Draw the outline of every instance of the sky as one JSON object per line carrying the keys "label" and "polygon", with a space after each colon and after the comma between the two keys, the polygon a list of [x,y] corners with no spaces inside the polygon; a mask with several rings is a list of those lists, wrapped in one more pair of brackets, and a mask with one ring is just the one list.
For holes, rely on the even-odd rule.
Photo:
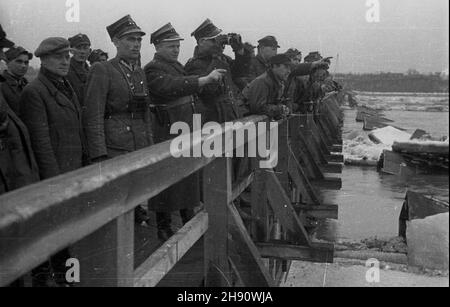
{"label": "sky", "polygon": [[[22,0],[0,0],[0,22],[11,40],[34,52],[41,40],[51,36],[69,37],[81,32],[90,36],[94,48],[100,48],[115,56],[115,49],[106,33],[106,27],[128,13],[147,34],[143,40],[142,61],[144,65],[153,58],[154,49],[150,42],[150,34],[170,21],[184,39],[179,61],[183,64],[192,56],[195,40],[189,35],[208,17],[226,33],[241,33],[243,40],[256,44],[257,40],[267,35],[277,36],[282,52],[293,46],[306,54],[312,51],[319,51],[325,56],[334,56],[332,73],[345,73],[405,72],[412,68],[424,73],[448,71],[449,63],[449,0],[225,0]],[[66,17],[71,1],[79,1],[79,22],[69,22]],[[368,11],[375,12],[375,2],[379,3],[379,21],[370,23],[367,19]],[[32,66],[39,67],[39,60],[33,59]]]}

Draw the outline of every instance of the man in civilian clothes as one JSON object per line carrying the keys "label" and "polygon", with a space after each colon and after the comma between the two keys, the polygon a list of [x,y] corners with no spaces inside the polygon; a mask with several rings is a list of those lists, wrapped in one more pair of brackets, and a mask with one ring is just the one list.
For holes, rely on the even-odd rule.
{"label": "man in civilian clothes", "polygon": [[[41,67],[38,77],[34,80],[24,89],[20,102],[20,108],[21,117],[28,128],[31,138],[31,142],[39,168],[41,180],[51,178],[83,167],[84,139],[81,118],[81,109],[76,94],[66,78],[69,70],[70,56],[70,42],[63,38],[53,37],[44,40],[35,51],[35,56],[41,59]],[[65,264],[70,255],[68,250],[64,250],[51,257],[50,264],[56,284],[63,286],[67,285],[65,278],[66,269]],[[45,264],[34,270],[34,286],[45,286],[49,265]]]}
{"label": "man in civilian clothes", "polygon": [[70,47],[72,48],[72,57],[70,61],[70,66],[69,73],[67,77],[73,88],[82,107],[84,106],[84,97],[85,85],[87,81],[87,77],[89,72],[89,66],[87,63],[87,61],[91,51],[91,43],[87,35],[80,33],[68,39],[70,43]]}
{"label": "man in civilian clothes", "polygon": [[2,91],[5,98],[9,106],[16,114],[16,115],[20,116],[19,109],[19,104],[20,96],[23,90],[28,83],[28,81],[25,77],[29,67],[29,62],[33,57],[33,55],[22,47],[12,47],[5,53],[7,66],[9,68],[3,72],[3,76],[6,81],[1,85]]}

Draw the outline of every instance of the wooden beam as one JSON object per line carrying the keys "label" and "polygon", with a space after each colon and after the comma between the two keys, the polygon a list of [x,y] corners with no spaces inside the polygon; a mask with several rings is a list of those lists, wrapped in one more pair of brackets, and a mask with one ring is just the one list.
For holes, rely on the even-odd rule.
{"label": "wooden beam", "polygon": [[298,215],[299,214],[304,214],[311,217],[319,219],[333,219],[337,220],[338,218],[338,205],[322,205],[318,206],[304,205],[293,205],[294,208]]}
{"label": "wooden beam", "polygon": [[308,177],[310,179],[314,178],[315,179],[323,178],[323,174],[321,170],[315,161],[299,128],[301,125],[301,118],[298,116],[293,116],[289,123],[290,131],[291,147],[294,154],[301,166],[304,170]]}
{"label": "wooden beam", "polygon": [[252,173],[250,175],[243,179],[240,183],[234,184],[232,192],[232,201],[233,201],[239,197],[245,190],[246,189],[252,184],[256,174]]}
{"label": "wooden beam", "polygon": [[218,158],[211,164],[204,169],[203,174],[204,195],[203,197],[205,208],[209,218],[208,231],[205,235],[205,285],[208,287],[214,287],[229,286],[229,282],[231,278],[231,270],[228,260],[228,211],[227,207],[232,201],[232,167],[230,158]]}
{"label": "wooden beam", "polygon": [[78,287],[133,287],[134,261],[134,209],[112,221],[73,246],[71,256],[79,260],[80,266],[80,282],[74,285]]}
{"label": "wooden beam", "polygon": [[343,151],[343,146],[340,144],[334,144],[330,146],[330,152],[335,153],[342,153]]}
{"label": "wooden beam", "polygon": [[250,237],[241,219],[237,210],[233,204],[229,204],[227,207],[229,211],[229,222],[230,226],[229,230],[230,238],[230,257],[235,268],[239,274],[239,278],[246,287],[274,287],[274,282],[263,262],[257,248]]}
{"label": "wooden beam", "polygon": [[329,162],[336,163],[344,163],[344,156],[341,154],[331,154],[329,155],[325,155],[325,159]]}
{"label": "wooden beam", "polygon": [[316,188],[316,189],[333,190],[341,190],[342,188],[342,178],[326,177],[322,180],[315,180],[311,181],[312,186]]}
{"label": "wooden beam", "polygon": [[155,287],[164,277],[177,263],[200,238],[204,235],[208,228],[208,214],[203,210],[184,226],[171,238],[166,242],[155,252],[140,266],[135,270],[134,277],[134,287]]}
{"label": "wooden beam", "polygon": [[263,258],[272,258],[296,261],[307,261],[319,263],[333,263],[334,253],[334,244],[315,243],[311,243],[311,246],[305,246],[291,245],[284,243],[270,242],[272,243],[258,243],[256,244]]}
{"label": "wooden beam", "polygon": [[309,237],[304,227],[297,216],[291,203],[275,174],[270,172],[266,172],[267,180],[267,192],[270,203],[275,215],[282,225],[294,243],[305,245],[309,245],[310,241]]}
{"label": "wooden beam", "polygon": [[343,168],[343,164],[341,163],[328,163],[319,167],[321,168],[321,169],[323,173],[334,174],[342,174]]}
{"label": "wooden beam", "polygon": [[298,164],[298,163],[293,155],[289,167],[289,174],[294,183],[300,191],[303,198],[310,204],[314,204],[319,205],[320,201],[313,187],[306,176],[302,169]]}

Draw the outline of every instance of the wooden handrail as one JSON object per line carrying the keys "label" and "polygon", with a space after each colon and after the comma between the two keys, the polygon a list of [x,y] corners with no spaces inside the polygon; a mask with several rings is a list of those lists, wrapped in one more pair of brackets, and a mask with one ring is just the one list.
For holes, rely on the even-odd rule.
{"label": "wooden handrail", "polygon": [[[252,186],[252,238],[261,244],[271,239],[267,226],[269,206],[284,229],[283,238],[287,240],[280,248],[291,251],[303,251],[319,261],[329,261],[330,247],[312,244],[303,221],[305,216],[337,217],[337,206],[322,204],[316,196],[317,185],[311,180],[326,180],[321,171],[333,157],[329,153],[326,141],[333,142],[322,138],[327,127],[316,125],[310,116],[297,115],[287,120],[279,121],[279,164],[275,170],[263,170],[255,158],[250,159],[253,171],[237,183],[232,180],[232,165],[230,157],[175,158],[170,151],[171,141],[159,144],[26,187],[16,191],[0,196],[0,286],[7,285],[42,263],[57,252],[71,246],[83,262],[81,268],[82,278],[87,285],[102,286],[154,286],[202,236],[205,240],[205,285],[227,285],[238,274],[239,280],[247,285],[274,285],[260,257],[260,252],[247,231],[233,203],[247,187]],[[205,211],[201,212],[135,270],[134,261],[134,208],[152,198],[176,183],[203,168],[203,183],[208,186],[203,195]],[[270,121],[266,116],[252,116],[235,122],[244,124],[239,128],[222,125],[221,134],[208,135],[196,140],[189,149],[209,143],[214,138],[227,139],[247,129],[247,125]],[[333,129],[340,119],[334,103],[326,112],[324,120],[331,116],[333,121],[323,123]],[[308,173],[303,170],[297,158],[302,156],[302,162],[314,163],[313,154],[322,156]],[[278,262],[275,282],[287,266],[287,262]],[[271,246],[266,255],[278,255],[280,251],[277,246]],[[241,253],[246,260],[242,263],[235,253]],[[234,150],[243,148],[243,144],[233,144]],[[304,138],[293,137],[298,133],[306,133]],[[299,199],[303,201],[295,207],[293,199]],[[256,134],[256,139],[267,136]],[[299,150],[305,144],[309,149]],[[222,154],[228,149],[222,146]],[[300,245],[290,246],[289,242]]]}
{"label": "wooden handrail", "polygon": [[[130,211],[135,207],[158,194],[179,181],[211,163],[216,158],[174,158],[170,152],[170,140],[144,149],[41,182],[1,196],[0,203],[0,285],[6,285],[46,260],[55,253],[89,235],[108,223]],[[252,116],[236,122],[255,123],[268,120],[263,116]],[[206,141],[215,135],[202,137],[201,144]],[[222,129],[222,135],[225,136],[229,131]]]}

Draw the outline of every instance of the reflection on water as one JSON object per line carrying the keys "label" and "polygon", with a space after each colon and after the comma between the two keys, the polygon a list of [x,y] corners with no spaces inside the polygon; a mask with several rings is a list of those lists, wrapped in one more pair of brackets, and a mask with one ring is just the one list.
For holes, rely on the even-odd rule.
{"label": "reflection on water", "polygon": [[377,173],[374,168],[366,168],[346,166],[342,174],[343,186],[342,191],[332,191],[326,192],[326,198],[339,205],[339,221],[327,220],[317,233],[318,238],[334,241],[338,239],[347,239],[358,240],[371,237],[393,237],[398,235],[398,220],[405,196],[408,189],[425,193],[448,201],[449,193],[449,177],[444,175],[438,176],[420,176],[407,178]]}
{"label": "reflection on water", "polygon": [[[419,175],[414,177],[404,178],[397,176],[377,173],[375,168],[366,168],[346,166],[342,173],[343,188],[339,191],[329,191],[325,193],[327,201],[339,205],[339,221],[327,220],[317,232],[318,238],[333,241],[337,239],[344,239],[359,240],[371,237],[393,237],[398,235],[398,218],[408,189],[424,193],[448,201],[449,197],[449,175]],[[448,112],[439,113],[421,112],[387,111],[385,115],[395,121],[394,125],[405,128],[411,133],[417,128],[425,130],[436,136],[449,135],[449,124]],[[362,131],[362,123],[355,123],[356,111],[346,111],[344,134],[354,131]]]}

